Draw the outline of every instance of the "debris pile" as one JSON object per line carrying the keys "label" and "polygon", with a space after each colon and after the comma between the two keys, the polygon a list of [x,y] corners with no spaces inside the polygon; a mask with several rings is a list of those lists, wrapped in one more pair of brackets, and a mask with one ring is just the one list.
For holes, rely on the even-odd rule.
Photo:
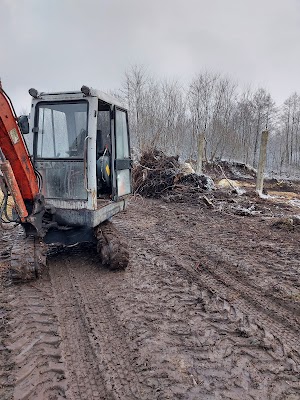
{"label": "debris pile", "polygon": [[196,173],[192,173],[190,174],[181,176],[179,179],[180,183],[196,188],[201,188],[205,190],[213,190],[215,187],[213,180],[209,177],[205,175],[197,175]]}
{"label": "debris pile", "polygon": [[175,194],[178,195],[188,195],[196,192],[200,193],[206,190],[210,190],[214,188],[214,185],[212,179],[204,175],[198,175],[193,172],[188,174],[186,171],[186,164],[182,165],[179,161],[178,156],[167,157],[163,152],[156,150],[151,150],[143,153],[139,162],[134,166],[133,173],[133,188],[135,194],[139,194],[145,197],[159,198]]}
{"label": "debris pile", "polygon": [[[255,171],[245,164],[224,161],[206,164],[204,171],[214,178],[204,175],[199,175],[195,173],[190,163],[181,163],[178,156],[166,156],[162,151],[152,150],[141,154],[139,160],[135,160],[133,171],[133,189],[135,194],[150,198],[160,198],[165,202],[169,203],[173,202],[182,203],[213,209],[217,212],[235,215],[242,217],[255,217],[260,216],[281,217],[283,210],[291,211],[292,207],[299,207],[300,198],[289,197],[289,202],[276,201],[276,214],[265,198],[258,198],[255,188],[254,177],[250,180],[251,176],[255,175]],[[291,221],[276,221],[273,227],[277,229],[283,229],[295,231],[300,229],[299,220],[295,219]],[[276,181],[268,184],[278,186],[278,182]],[[215,187],[213,179],[217,182]],[[243,177],[236,180],[237,176]],[[294,185],[294,190],[299,187]],[[295,192],[292,196],[298,196]]]}
{"label": "debris pile", "polygon": [[232,179],[253,180],[256,176],[256,170],[252,167],[250,165],[239,162],[222,160],[206,163],[204,165],[204,171],[211,176],[217,178],[221,175],[226,174],[227,178]]}
{"label": "debris pile", "polygon": [[280,218],[273,223],[272,222],[272,227],[277,229],[289,231],[293,231],[300,230],[300,217],[298,216],[288,216],[290,217],[286,217]]}

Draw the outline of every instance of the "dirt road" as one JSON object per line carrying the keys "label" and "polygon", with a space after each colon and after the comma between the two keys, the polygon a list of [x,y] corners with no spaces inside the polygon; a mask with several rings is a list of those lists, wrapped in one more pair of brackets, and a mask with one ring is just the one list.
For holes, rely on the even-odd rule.
{"label": "dirt road", "polygon": [[[5,285],[1,292],[0,321],[0,360],[2,368],[0,378],[0,399],[7,399],[179,399],[282,399],[291,400],[300,399],[300,347],[299,343],[300,323],[300,230],[274,229],[274,212],[283,213],[278,206],[270,205],[264,206],[265,212],[246,216],[232,214],[226,209],[139,199],[134,199],[125,213],[115,219],[116,226],[128,237],[131,257],[130,265],[125,272],[109,272],[100,266],[94,249],[89,246],[73,249],[51,256],[49,260],[49,274],[37,282],[16,286]],[[12,233],[2,232],[2,269],[12,238]]]}

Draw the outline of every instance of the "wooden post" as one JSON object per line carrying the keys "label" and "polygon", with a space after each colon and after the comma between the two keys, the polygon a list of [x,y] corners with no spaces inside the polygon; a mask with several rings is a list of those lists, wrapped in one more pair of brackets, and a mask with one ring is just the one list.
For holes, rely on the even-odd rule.
{"label": "wooden post", "polygon": [[262,132],[260,149],[259,155],[259,159],[257,173],[256,188],[256,192],[260,195],[262,195],[263,190],[264,176],[264,171],[266,162],[267,150],[268,134],[268,130],[266,130]]}
{"label": "wooden post", "polygon": [[196,172],[199,176],[200,175],[202,174],[203,156],[204,152],[204,148],[205,138],[204,133],[202,133],[198,135],[198,154],[197,161]]}

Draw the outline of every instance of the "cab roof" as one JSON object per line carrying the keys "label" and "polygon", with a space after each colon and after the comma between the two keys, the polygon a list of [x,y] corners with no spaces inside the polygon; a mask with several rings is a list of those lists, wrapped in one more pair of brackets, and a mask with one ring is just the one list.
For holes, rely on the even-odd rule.
{"label": "cab roof", "polygon": [[57,92],[40,92],[36,99],[41,100],[69,100],[82,99],[88,97],[96,97],[103,102],[112,105],[114,105],[123,109],[128,109],[127,105],[119,99],[111,95],[96,89],[90,88],[88,96],[81,91]]}

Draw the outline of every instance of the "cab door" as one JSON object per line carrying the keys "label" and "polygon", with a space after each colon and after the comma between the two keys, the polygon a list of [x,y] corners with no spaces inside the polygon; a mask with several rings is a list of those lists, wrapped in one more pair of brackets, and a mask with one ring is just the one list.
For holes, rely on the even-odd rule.
{"label": "cab door", "polygon": [[115,106],[114,109],[114,122],[115,120],[114,128],[115,150],[115,191],[116,195],[115,197],[116,201],[118,198],[131,193],[132,192],[131,175],[131,169],[130,146],[128,124],[128,120],[127,111],[121,109]]}
{"label": "cab door", "polygon": [[85,148],[88,129],[88,102],[84,100],[77,100],[75,101],[43,101],[38,103],[36,107],[34,132],[35,135],[33,144],[34,150],[35,167],[38,171],[40,175],[42,184],[42,193],[46,199],[71,200],[87,200],[87,191],[85,186],[86,176]]}

